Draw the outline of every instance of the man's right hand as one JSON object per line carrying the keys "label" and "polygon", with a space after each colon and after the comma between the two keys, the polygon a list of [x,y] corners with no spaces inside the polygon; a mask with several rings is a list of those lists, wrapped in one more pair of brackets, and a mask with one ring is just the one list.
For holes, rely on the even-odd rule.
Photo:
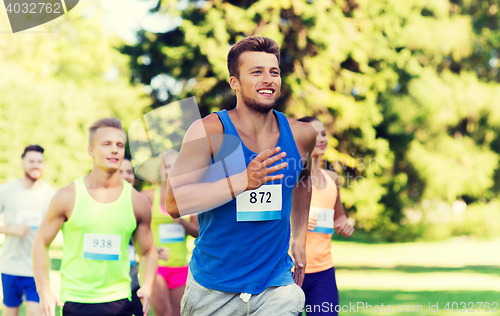
{"label": "man's right hand", "polygon": [[20,237],[24,237],[28,235],[31,230],[32,229],[28,226],[24,224],[26,223],[24,222],[20,224],[15,226],[11,226],[9,230],[10,230],[10,234],[13,235]]}
{"label": "man's right hand", "polygon": [[42,293],[39,293],[40,301],[40,305],[42,316],[55,316],[55,306],[63,307],[64,305],[59,298],[55,295],[54,295],[50,289],[49,289]]}
{"label": "man's right hand", "polygon": [[274,147],[276,148],[266,150],[258,154],[249,164],[246,170],[248,182],[246,190],[253,190],[258,188],[264,184],[271,181],[281,179],[285,176],[282,174],[271,176],[268,175],[271,174],[286,167],[289,165],[285,162],[275,166],[269,167],[276,162],[285,157],[286,157],[286,152],[278,153],[281,149],[280,147]]}

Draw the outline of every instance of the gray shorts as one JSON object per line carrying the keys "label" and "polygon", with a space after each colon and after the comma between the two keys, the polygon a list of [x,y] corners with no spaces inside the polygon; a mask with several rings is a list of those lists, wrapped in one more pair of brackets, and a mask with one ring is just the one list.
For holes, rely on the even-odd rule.
{"label": "gray shorts", "polygon": [[213,290],[204,287],[194,280],[189,270],[185,291],[181,301],[181,316],[206,316],[210,315],[231,316],[245,315],[266,316],[297,315],[303,310],[305,302],[305,296],[301,288],[294,283],[289,285],[277,287],[270,287],[258,295],[252,295],[244,293],[230,293]]}

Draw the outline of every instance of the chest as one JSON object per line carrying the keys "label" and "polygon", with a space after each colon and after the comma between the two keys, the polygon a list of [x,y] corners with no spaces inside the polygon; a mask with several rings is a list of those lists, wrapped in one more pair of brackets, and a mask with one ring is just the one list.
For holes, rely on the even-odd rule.
{"label": "chest", "polygon": [[280,138],[280,134],[279,130],[264,136],[259,137],[250,135],[241,130],[237,130],[241,140],[246,147],[252,152],[259,153],[269,149],[275,148],[278,144]]}
{"label": "chest", "polygon": [[25,221],[31,218],[35,218],[40,221],[43,216],[46,212],[50,203],[51,197],[37,192],[33,192],[26,190],[13,192],[4,198],[3,202],[4,214],[4,220],[7,225],[14,225]]}
{"label": "chest", "polygon": [[117,201],[120,196],[122,192],[122,188],[118,187],[120,188],[105,189],[99,188],[101,189],[95,189],[87,188],[88,193],[93,200],[100,203],[111,203]]}
{"label": "chest", "polygon": [[325,177],[321,172],[317,172],[319,173],[312,173],[311,176],[311,182],[315,189],[320,190],[324,190],[327,186],[328,183]]}

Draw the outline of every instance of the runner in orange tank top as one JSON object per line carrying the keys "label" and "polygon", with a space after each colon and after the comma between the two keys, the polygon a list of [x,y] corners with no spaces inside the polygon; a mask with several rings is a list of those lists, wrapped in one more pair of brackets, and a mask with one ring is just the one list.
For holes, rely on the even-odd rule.
{"label": "runner in orange tank top", "polygon": [[324,154],[328,140],[323,124],[316,117],[305,117],[298,120],[304,122],[309,122],[317,132],[316,146],[312,154],[311,179],[313,185],[306,246],[306,272],[302,288],[306,296],[305,308],[307,316],[322,315],[338,315],[338,305],[339,301],[331,250],[331,240],[334,229],[345,237],[350,237],[355,229],[348,223],[343,206],[340,200],[338,174],[333,171],[320,169],[319,157]]}

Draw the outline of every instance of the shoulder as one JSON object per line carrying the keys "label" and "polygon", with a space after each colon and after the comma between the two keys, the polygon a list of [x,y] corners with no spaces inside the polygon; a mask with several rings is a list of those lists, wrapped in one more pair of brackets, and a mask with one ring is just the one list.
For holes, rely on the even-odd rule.
{"label": "shoulder", "polygon": [[10,193],[18,188],[20,184],[20,182],[18,178],[16,178],[16,179],[8,181],[4,183],[0,184],[0,202],[11,195]]}
{"label": "shoulder", "polygon": [[295,140],[297,144],[303,146],[309,153],[314,149],[316,138],[316,132],[312,125],[306,122],[301,122],[291,118],[287,117],[290,128],[292,131]]}
{"label": "shoulder", "polygon": [[147,197],[143,194],[139,192],[134,188],[132,188],[132,200],[133,210],[137,223],[150,223],[151,217],[151,205]]}
{"label": "shoulder", "polygon": [[211,114],[202,119],[203,124],[208,134],[219,133],[223,133],[223,126],[218,114],[216,113],[211,113]]}
{"label": "shoulder", "polygon": [[206,137],[207,134],[223,134],[223,126],[220,120],[218,115],[215,113],[213,113],[202,119],[199,119],[193,122],[186,133],[187,140],[193,140],[202,137]]}
{"label": "shoulder", "polygon": [[43,190],[45,190],[49,195],[53,195],[58,191],[55,188],[46,182],[44,181],[42,181],[42,186]]}
{"label": "shoulder", "polygon": [[73,182],[58,190],[53,197],[51,204],[53,208],[57,213],[59,211],[64,212],[72,208],[75,202],[76,190],[74,182]]}
{"label": "shoulder", "polygon": [[71,183],[64,187],[63,187],[56,192],[54,197],[58,197],[56,198],[61,199],[73,198],[75,197],[76,191],[75,183],[73,182],[71,182]]}
{"label": "shoulder", "polygon": [[0,184],[0,192],[5,191],[16,188],[21,186],[21,183],[19,178],[17,178]]}
{"label": "shoulder", "polygon": [[149,200],[145,194],[139,192],[134,188],[132,186],[132,200],[134,211],[142,211],[147,210],[149,211],[151,207]]}
{"label": "shoulder", "polygon": [[148,199],[151,204],[154,198],[155,190],[153,189],[146,189],[148,190],[144,190],[140,192],[143,195]]}
{"label": "shoulder", "polygon": [[210,155],[215,156],[221,145],[223,137],[207,137],[210,135],[220,135],[224,134],[224,129],[222,123],[216,113],[213,113],[204,118],[197,120],[191,125],[186,133],[180,153],[184,158],[188,157],[197,159],[201,157],[209,157]]}

